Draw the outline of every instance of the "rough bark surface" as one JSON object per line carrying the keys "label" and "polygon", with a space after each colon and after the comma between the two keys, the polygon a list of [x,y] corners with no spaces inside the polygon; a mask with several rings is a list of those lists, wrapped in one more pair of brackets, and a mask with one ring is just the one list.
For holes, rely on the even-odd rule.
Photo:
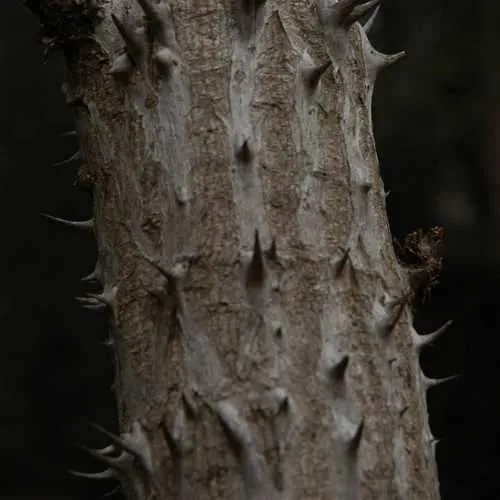
{"label": "rough bark surface", "polygon": [[[374,8],[378,1],[335,0],[197,0],[167,3],[148,0],[115,0],[100,3],[93,36],[76,40],[67,51],[66,97],[76,112],[83,164],[81,177],[94,185],[94,231],[99,255],[95,276],[102,284],[102,293],[81,299],[90,307],[108,307],[113,323],[111,343],[116,355],[116,392],[122,435],[109,435],[112,445],[104,450],[88,450],[110,468],[94,477],[118,477],[130,499],[435,499],[439,498],[433,439],[428,428],[425,390],[436,382],[419,371],[418,352],[439,333],[419,337],[413,328],[407,276],[395,258],[385,208],[385,198],[372,131],[371,100],[377,72],[401,57],[379,54],[371,45],[358,17]],[[84,2],[53,0],[46,7],[63,17]]]}

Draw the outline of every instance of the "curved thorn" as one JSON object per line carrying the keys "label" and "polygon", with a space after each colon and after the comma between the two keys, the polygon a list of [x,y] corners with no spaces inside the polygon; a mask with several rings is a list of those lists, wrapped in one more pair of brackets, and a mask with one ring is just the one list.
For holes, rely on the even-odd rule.
{"label": "curved thorn", "polygon": [[105,304],[98,302],[89,300],[89,298],[85,297],[77,297],[75,298],[85,309],[94,310],[99,310],[104,309],[107,307]]}
{"label": "curved thorn", "polygon": [[94,226],[94,222],[93,218],[88,220],[80,221],[74,221],[61,218],[50,215],[51,214],[41,213],[42,216],[65,225],[72,227],[90,230],[93,230]]}
{"label": "curved thorn", "polygon": [[440,327],[434,331],[430,333],[425,335],[421,335],[415,334],[414,337],[414,342],[416,346],[419,351],[423,348],[430,345],[436,341],[442,334],[444,334],[453,323],[453,320],[449,320]]}
{"label": "curved thorn", "polygon": [[401,59],[402,58],[406,56],[406,51],[401,51],[394,54],[383,54],[384,57],[381,60],[381,65],[379,66],[384,67],[389,66],[395,63]]}
{"label": "curved thorn", "polygon": [[320,20],[323,25],[333,25],[341,27],[346,30],[365,13],[369,11],[373,7],[381,0],[369,0],[363,3],[363,0],[338,0],[337,3],[333,4],[328,0],[319,1],[319,8]]}
{"label": "curved thorn", "polygon": [[111,444],[99,449],[93,449],[97,452],[101,454],[106,454],[115,453],[116,451],[115,445],[113,444]]}
{"label": "curved thorn", "polygon": [[74,154],[67,158],[61,161],[54,163],[53,164],[54,167],[64,166],[73,162],[81,159],[81,155],[80,151],[76,151]]}
{"label": "curved thorn", "polygon": [[430,378],[422,374],[421,376],[423,384],[426,390],[427,390],[438,385],[440,385],[452,380],[456,379],[460,376],[458,375],[459,374],[437,379],[431,378]]}
{"label": "curved thorn", "polygon": [[124,470],[125,467],[124,464],[127,461],[128,455],[126,451],[122,451],[122,453],[116,457],[111,457],[102,454],[97,450],[88,447],[84,445],[78,444],[77,446],[84,451],[94,458],[100,461],[106,463],[110,467],[114,469],[119,469]]}
{"label": "curved thorn", "polygon": [[97,263],[94,269],[91,273],[79,279],[83,282],[100,281],[100,268],[99,263]]}
{"label": "curved thorn", "polygon": [[108,479],[117,477],[116,476],[116,475],[112,470],[108,468],[101,472],[91,473],[80,472],[72,470],[68,470],[69,473],[75,476],[89,479],[100,480]]}
{"label": "curved thorn", "polygon": [[386,294],[374,302],[373,308],[374,322],[374,331],[385,337],[389,335],[393,331],[403,312],[408,300],[408,295],[395,299],[390,299]]}
{"label": "curved thorn", "polygon": [[325,72],[332,64],[330,60],[317,67],[302,69],[302,74],[304,85],[306,89],[308,95],[312,95],[317,88],[320,80],[322,76]]}
{"label": "curved thorn", "polygon": [[112,440],[114,444],[131,454],[137,458],[142,459],[141,454],[133,447],[128,444],[123,438],[116,435],[107,430],[98,424],[94,423],[91,423],[91,426],[98,430],[107,436]]}
{"label": "curved thorn", "polygon": [[92,303],[99,302],[111,307],[113,305],[116,298],[117,292],[118,287],[116,285],[109,289],[103,290],[103,292],[99,294],[89,293],[85,296],[76,298],[83,302]]}
{"label": "curved thorn", "polygon": [[117,486],[108,492],[107,492],[103,494],[102,495],[103,498],[106,497],[114,495],[120,489],[120,485]]}
{"label": "curved thorn", "polygon": [[370,0],[366,2],[358,5],[353,8],[348,16],[347,22],[349,26],[360,19],[360,18],[380,2],[380,0]]}
{"label": "curved thorn", "polygon": [[365,33],[369,34],[373,26],[376,18],[380,9],[380,5],[377,5],[377,6],[370,16],[368,20],[366,22],[363,27],[365,31]]}

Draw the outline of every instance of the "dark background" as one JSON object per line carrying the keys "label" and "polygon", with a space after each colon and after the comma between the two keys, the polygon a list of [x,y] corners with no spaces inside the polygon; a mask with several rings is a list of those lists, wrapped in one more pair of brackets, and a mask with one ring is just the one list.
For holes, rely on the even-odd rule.
{"label": "dark background", "polygon": [[[407,57],[381,75],[377,83],[374,104],[375,135],[386,190],[390,190],[388,205],[393,234],[399,238],[416,229],[442,225],[446,232],[446,267],[428,302],[417,312],[416,324],[420,332],[430,331],[453,318],[453,328],[422,356],[424,369],[428,376],[461,375],[457,380],[432,389],[429,394],[431,428],[440,441],[437,450],[442,498],[500,499],[498,472],[499,415],[497,408],[500,356],[497,339],[500,314],[498,290],[500,263],[499,217],[500,213],[500,146],[496,146],[500,135],[500,4],[489,0],[385,0],[371,36],[374,45],[383,52],[407,51]],[[95,247],[91,237],[41,218],[40,211],[80,220],[91,216],[91,194],[74,185],[77,163],[55,168],[52,164],[76,152],[77,138],[60,135],[74,127],[60,90],[63,74],[62,55],[54,54],[44,63],[38,42],[39,22],[18,0],[0,2],[0,302],[0,460],[0,499],[95,499],[114,486],[71,477],[65,470],[99,470],[100,464],[95,464],[73,445],[75,441],[98,447],[108,444],[86,425],[88,420],[113,428],[115,424],[111,353],[105,344],[107,326],[104,314],[82,310],[73,298],[87,288],[78,280],[92,270],[95,260]]]}

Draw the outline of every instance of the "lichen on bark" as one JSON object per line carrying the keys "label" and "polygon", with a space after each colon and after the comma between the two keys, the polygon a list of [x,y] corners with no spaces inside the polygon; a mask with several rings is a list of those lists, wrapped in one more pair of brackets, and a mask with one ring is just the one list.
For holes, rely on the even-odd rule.
{"label": "lichen on bark", "polygon": [[[408,278],[394,256],[372,128],[371,101],[377,73],[404,54],[385,55],[374,50],[359,19],[377,6],[377,0],[300,0],[171,2],[147,0],[101,2],[94,32],[67,50],[66,94],[75,111],[84,164],[81,176],[94,186],[94,230],[98,246],[97,275],[104,293],[82,300],[88,305],[104,304],[113,320],[112,341],[116,363],[116,390],[121,436],[109,435],[120,458],[109,458],[109,450],[91,453],[109,466],[106,476],[117,476],[130,499],[203,498],[287,499],[438,498],[438,483],[424,394],[430,379],[421,375],[417,358],[424,341],[412,328]],[[56,12],[60,2],[48,2]]]}

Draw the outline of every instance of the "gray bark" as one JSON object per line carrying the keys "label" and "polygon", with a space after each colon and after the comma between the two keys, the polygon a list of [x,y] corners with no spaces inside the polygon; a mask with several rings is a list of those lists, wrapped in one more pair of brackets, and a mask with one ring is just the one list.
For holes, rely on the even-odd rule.
{"label": "gray bark", "polygon": [[[441,332],[422,337],[413,330],[408,275],[395,258],[385,207],[385,198],[372,131],[371,101],[377,73],[403,56],[379,54],[371,45],[358,19],[378,3],[352,0],[185,1],[116,0],[101,3],[93,35],[77,42],[67,54],[66,97],[76,112],[83,165],[81,177],[94,188],[94,230],[100,254],[95,273],[102,283],[103,294],[81,298],[87,307],[107,307],[114,322],[110,340],[116,356],[116,394],[122,436],[109,435],[111,447],[88,451],[110,467],[97,477],[118,477],[130,499],[435,499],[439,498],[433,439],[427,421],[425,390],[439,381],[426,378],[419,369],[418,352]],[[57,0],[46,4],[69,23],[68,12],[96,16],[77,5],[85,2]]]}

